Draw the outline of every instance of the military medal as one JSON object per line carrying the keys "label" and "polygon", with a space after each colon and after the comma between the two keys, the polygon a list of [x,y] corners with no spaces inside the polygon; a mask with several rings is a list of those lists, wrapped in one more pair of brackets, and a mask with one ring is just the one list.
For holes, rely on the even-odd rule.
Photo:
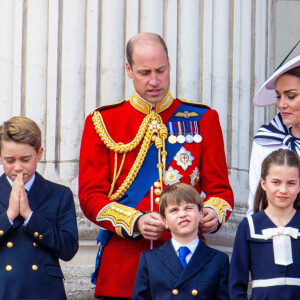
{"label": "military medal", "polygon": [[194,140],[192,135],[188,134],[186,137],[187,144],[188,143],[193,143]]}
{"label": "military medal", "polygon": [[176,135],[175,137],[174,134],[173,126],[172,122],[168,122],[169,126],[170,136],[168,138],[168,142],[171,144],[175,144],[177,141]]}
{"label": "military medal", "polygon": [[168,167],[170,168],[165,172],[165,176],[164,183],[167,185],[172,185],[172,184],[180,182],[180,179],[184,176],[180,174],[178,170],[174,170],[172,167]]}
{"label": "military medal", "polygon": [[194,136],[194,141],[195,143],[199,143],[203,140],[202,139],[201,135],[197,134]]}
{"label": "military medal", "polygon": [[192,135],[191,134],[191,130],[189,126],[189,123],[188,122],[184,122],[184,128],[185,132],[187,132],[187,128],[189,128],[189,131],[186,135],[186,142],[188,143],[192,143],[194,140]]}
{"label": "military medal", "polygon": [[170,144],[175,144],[177,142],[177,138],[173,135],[172,135],[168,137],[168,140]]}
{"label": "military medal", "polygon": [[194,140],[196,143],[200,143],[202,141],[202,137],[199,133],[198,125],[197,121],[194,121],[194,130],[195,128],[194,132],[195,132],[194,136]]}
{"label": "military medal", "polygon": [[190,151],[187,151],[183,146],[177,153],[174,159],[177,163],[178,166],[181,166],[184,171],[186,171],[188,167],[192,165],[192,161],[194,160],[194,157],[192,156]]}
{"label": "military medal", "polygon": [[181,144],[185,143],[185,138],[183,134],[182,136],[181,123],[179,122],[177,122],[178,134],[177,138],[177,142]]}
{"label": "military medal", "polygon": [[194,187],[196,185],[200,178],[199,173],[198,167],[196,167],[193,172],[190,176],[191,181],[191,185]]}

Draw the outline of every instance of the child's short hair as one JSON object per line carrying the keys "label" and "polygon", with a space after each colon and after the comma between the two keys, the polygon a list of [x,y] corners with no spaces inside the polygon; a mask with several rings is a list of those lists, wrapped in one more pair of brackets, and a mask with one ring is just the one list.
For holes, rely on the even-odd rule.
{"label": "child's short hair", "polygon": [[[266,180],[266,177],[269,173],[270,168],[274,165],[279,166],[285,166],[298,168],[299,176],[300,178],[300,162],[299,157],[296,152],[288,149],[279,149],[271,153],[263,160],[261,170],[261,179]],[[254,202],[254,212],[259,212],[257,211],[263,210],[267,208],[268,204],[266,193],[262,188],[260,182],[256,191]],[[300,192],[296,198],[294,202],[294,207],[298,209],[300,202]]]}
{"label": "child's short hair", "polygon": [[162,192],[159,203],[159,210],[161,215],[165,218],[165,210],[168,205],[172,204],[179,205],[181,202],[192,203],[197,205],[200,211],[203,207],[204,206],[200,196],[196,189],[189,185],[184,183],[176,183],[174,184],[169,186]]}
{"label": "child's short hair", "polygon": [[3,142],[8,141],[12,141],[18,143],[22,143],[31,145],[37,153],[41,147],[41,143],[42,135],[41,131],[38,125],[32,120],[26,117],[20,116],[16,116],[3,123],[0,127],[0,152],[1,154],[2,146]]}

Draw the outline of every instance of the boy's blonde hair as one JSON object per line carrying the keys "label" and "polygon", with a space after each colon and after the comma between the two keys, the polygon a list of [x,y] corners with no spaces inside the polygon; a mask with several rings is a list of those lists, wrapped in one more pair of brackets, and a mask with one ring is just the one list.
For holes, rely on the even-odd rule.
{"label": "boy's blonde hair", "polygon": [[3,123],[0,127],[0,152],[1,154],[2,146],[3,142],[12,141],[17,143],[21,143],[28,144],[34,148],[37,153],[41,147],[42,134],[40,129],[38,125],[32,120],[26,117],[20,116],[16,116]]}
{"label": "boy's blonde hair", "polygon": [[196,189],[189,185],[184,183],[175,183],[175,184],[168,186],[162,193],[160,198],[159,207],[159,211],[161,215],[165,218],[165,209],[166,209],[168,205],[172,204],[179,205],[183,202],[195,204],[198,206],[200,212],[204,206],[200,196]]}

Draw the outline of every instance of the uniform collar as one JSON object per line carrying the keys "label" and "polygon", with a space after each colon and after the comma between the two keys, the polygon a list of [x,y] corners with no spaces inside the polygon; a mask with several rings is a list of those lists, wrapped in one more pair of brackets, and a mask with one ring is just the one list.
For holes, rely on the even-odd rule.
{"label": "uniform collar", "polygon": [[160,113],[170,107],[173,101],[173,98],[170,92],[170,89],[162,101],[158,103],[154,104],[152,104],[143,99],[137,94],[135,90],[134,90],[130,100],[131,105],[137,110],[142,113],[147,114],[151,113],[152,109],[154,108],[156,113]]}

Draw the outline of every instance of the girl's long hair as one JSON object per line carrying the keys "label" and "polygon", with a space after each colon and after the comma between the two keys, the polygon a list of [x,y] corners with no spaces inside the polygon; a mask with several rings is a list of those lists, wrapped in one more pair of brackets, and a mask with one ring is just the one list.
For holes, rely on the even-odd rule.
{"label": "girl's long hair", "polygon": [[[299,174],[300,179],[300,163],[299,156],[294,151],[286,149],[279,149],[269,154],[264,160],[262,164],[261,171],[261,179],[266,180],[266,177],[269,173],[270,167],[273,165],[280,166],[297,167]],[[263,189],[260,182],[257,189],[254,200],[254,213],[267,208],[268,204],[266,193]],[[299,192],[294,202],[294,208],[300,207],[300,194]]]}

